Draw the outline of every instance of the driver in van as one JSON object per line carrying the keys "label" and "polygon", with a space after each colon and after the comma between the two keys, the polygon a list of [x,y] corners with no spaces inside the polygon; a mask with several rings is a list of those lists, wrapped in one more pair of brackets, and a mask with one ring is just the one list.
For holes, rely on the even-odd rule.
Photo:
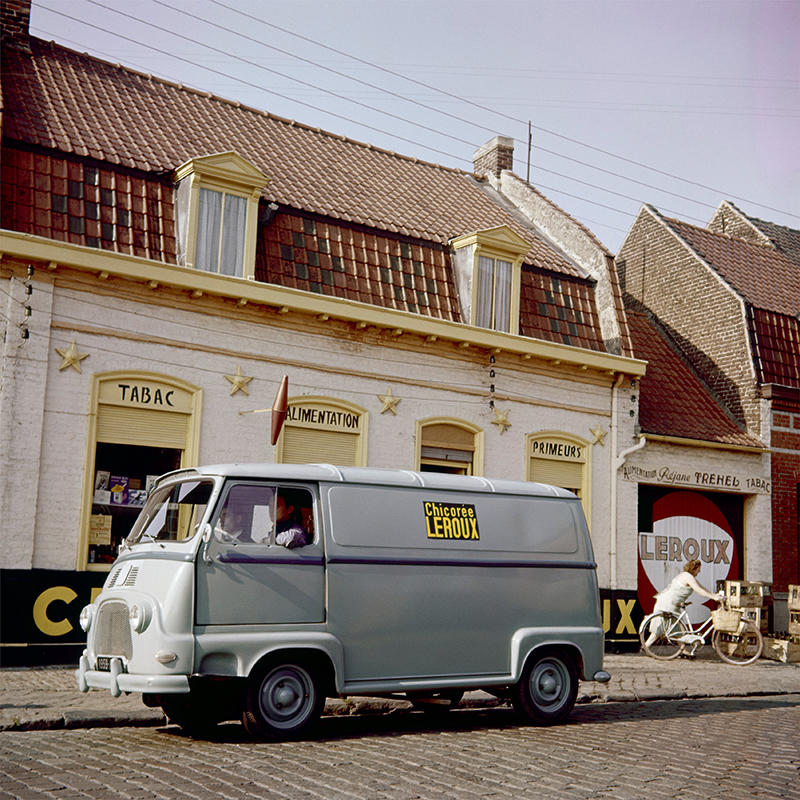
{"label": "driver in van", "polygon": [[251,542],[252,540],[247,532],[245,514],[240,510],[230,505],[226,505],[220,513],[216,529],[218,537],[225,541],[234,542]]}
{"label": "driver in van", "polygon": [[290,549],[306,546],[314,535],[309,535],[298,519],[298,514],[293,499],[287,496],[287,493],[279,492],[276,501],[276,543]]}

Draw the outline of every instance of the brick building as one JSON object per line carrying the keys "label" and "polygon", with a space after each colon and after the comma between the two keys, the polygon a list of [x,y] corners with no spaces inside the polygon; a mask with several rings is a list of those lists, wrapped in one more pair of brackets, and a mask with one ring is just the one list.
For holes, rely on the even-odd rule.
{"label": "brick building", "polygon": [[[619,627],[613,593],[636,590],[634,486],[619,476],[620,455],[636,441],[636,388],[646,366],[633,352],[612,255],[586,228],[508,170],[513,141],[498,136],[476,153],[474,173],[451,169],[370,146],[121,67],[28,35],[29,2],[13,0],[2,5],[2,193],[0,231],[3,348],[0,393],[0,533],[3,659],[24,659],[41,646],[71,654],[81,640],[77,614],[101,583],[135,516],[151,475],[202,462],[242,461],[319,462],[421,469],[536,480],[561,485],[580,494],[591,528],[610,631]],[[275,448],[268,443],[269,409],[283,374],[290,378],[289,416]]]}
{"label": "brick building", "polygon": [[[800,580],[800,378],[800,232],[746,215],[729,202],[722,203],[705,229],[662,216],[654,207],[644,205],[619,252],[617,266],[630,310],[645,315],[664,332],[676,354],[689,366],[726,414],[718,426],[717,447],[748,449],[758,442],[768,451],[770,464],[766,486],[756,472],[743,483],[753,491],[744,503],[761,502],[769,496],[771,513],[761,515],[763,525],[771,518],[771,550],[745,547],[746,571],[750,579],[772,581],[778,609],[788,585]],[[643,392],[641,426],[662,424],[654,420],[647,421]],[[692,426],[696,409],[686,407],[688,425]],[[649,357],[646,349],[636,347],[638,356]]]}

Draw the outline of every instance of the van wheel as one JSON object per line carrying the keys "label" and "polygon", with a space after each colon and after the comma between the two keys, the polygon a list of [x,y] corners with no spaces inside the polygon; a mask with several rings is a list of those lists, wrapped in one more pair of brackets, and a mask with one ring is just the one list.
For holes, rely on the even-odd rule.
{"label": "van wheel", "polygon": [[460,690],[444,690],[436,692],[407,692],[406,697],[411,702],[414,709],[419,710],[429,714],[439,714],[444,713],[457,707],[462,699],[464,693]]}
{"label": "van wheel", "polygon": [[251,736],[259,738],[265,737],[286,739],[299,737],[316,722],[322,711],[325,696],[320,690],[320,682],[314,669],[305,663],[280,663],[270,662],[257,667],[252,673],[248,682],[242,719],[245,728]]}
{"label": "van wheel", "polygon": [[573,659],[560,652],[549,652],[545,654],[533,654],[527,661],[520,680],[514,688],[513,703],[515,710],[535,723],[544,725],[555,724],[565,719],[570,713],[575,703],[578,686],[577,670]]}

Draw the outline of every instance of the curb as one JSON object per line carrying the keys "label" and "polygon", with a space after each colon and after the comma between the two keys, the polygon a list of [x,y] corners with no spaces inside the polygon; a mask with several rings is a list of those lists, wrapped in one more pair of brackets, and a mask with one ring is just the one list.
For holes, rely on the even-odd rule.
{"label": "curb", "polygon": [[[40,730],[85,729],[97,727],[158,727],[170,724],[163,713],[144,709],[140,711],[130,711],[110,713],[72,710],[54,716],[0,723],[0,731],[29,731]],[[634,692],[612,692],[605,694],[578,694],[576,705],[619,703],[736,697],[777,696],[797,693],[788,691],[744,691],[728,690],[716,693],[655,689],[650,691]],[[334,698],[326,701],[323,716],[344,716],[410,713],[414,709],[410,702],[397,699],[367,698],[355,700]],[[506,702],[486,693],[477,691],[466,694],[460,706],[464,709],[492,708],[507,705]]]}

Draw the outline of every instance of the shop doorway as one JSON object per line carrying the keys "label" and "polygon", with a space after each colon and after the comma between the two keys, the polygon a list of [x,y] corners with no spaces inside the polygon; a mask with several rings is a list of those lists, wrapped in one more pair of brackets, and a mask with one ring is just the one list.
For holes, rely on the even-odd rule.
{"label": "shop doorway", "polygon": [[[644,613],[650,613],[654,605],[654,595],[667,586],[690,559],[701,560],[701,570],[697,580],[708,590],[717,591],[720,580],[741,580],[743,571],[742,556],[744,545],[744,499],[742,495],[668,487],[639,485],[638,496],[638,597]],[[688,611],[693,621],[699,621],[708,616],[701,597]]]}

